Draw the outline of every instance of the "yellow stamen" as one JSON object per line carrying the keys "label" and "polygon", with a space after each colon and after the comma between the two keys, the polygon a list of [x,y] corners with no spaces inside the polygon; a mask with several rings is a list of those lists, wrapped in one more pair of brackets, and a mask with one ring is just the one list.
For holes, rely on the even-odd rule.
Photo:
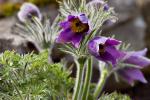
{"label": "yellow stamen", "polygon": [[88,23],[83,23],[78,19],[80,18],[76,18],[72,20],[71,23],[71,28],[73,32],[78,33],[87,32],[89,30],[89,26]]}

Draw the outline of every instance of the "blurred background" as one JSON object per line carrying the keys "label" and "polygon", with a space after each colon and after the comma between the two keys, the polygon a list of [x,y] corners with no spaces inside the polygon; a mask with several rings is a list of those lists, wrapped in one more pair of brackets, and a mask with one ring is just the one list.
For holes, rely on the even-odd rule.
{"label": "blurred background", "polygon": [[[122,40],[122,41],[127,43],[131,43],[131,47],[130,50],[137,50],[144,49],[146,46],[149,50],[146,56],[150,57],[150,0],[108,0],[109,5],[114,7],[115,11],[117,14],[118,19],[117,23],[104,26],[103,29],[103,34],[108,35],[108,36],[114,34],[115,34],[117,39]],[[51,21],[55,18],[58,13],[58,5],[56,1],[54,0],[0,0],[0,52],[4,52],[6,50],[14,50],[20,53],[27,53],[32,51],[33,50],[37,52],[38,52],[36,48],[33,43],[30,42],[16,34],[12,32],[14,24],[15,25],[18,21],[17,16],[16,14],[20,7],[23,2],[31,2],[37,5],[40,9],[44,15],[48,15]],[[113,76],[108,79],[107,83],[104,89],[107,92],[118,91],[122,93],[129,94],[133,100],[150,100],[150,67],[147,67],[147,68],[143,70],[144,74],[149,82],[148,84],[136,83],[134,87],[132,87],[123,82],[118,83],[114,81],[114,80]],[[93,76],[93,82],[97,82],[99,77],[99,74],[97,69],[95,68]],[[53,58],[57,58],[59,54],[55,53],[55,57]]]}

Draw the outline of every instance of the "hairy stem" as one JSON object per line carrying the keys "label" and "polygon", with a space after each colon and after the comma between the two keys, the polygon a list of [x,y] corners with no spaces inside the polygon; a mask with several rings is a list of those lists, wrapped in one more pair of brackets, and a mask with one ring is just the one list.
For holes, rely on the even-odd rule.
{"label": "hairy stem", "polygon": [[105,69],[101,71],[101,74],[100,79],[95,90],[94,95],[95,100],[97,99],[100,93],[101,93],[105,83],[108,75],[108,71]]}
{"label": "hairy stem", "polygon": [[72,100],[78,100],[79,96],[79,94],[81,94],[80,90],[81,92],[82,90],[81,89],[82,85],[82,81],[83,77],[82,78],[83,74],[82,76],[83,72],[82,74],[84,66],[84,65],[86,61],[85,58],[82,58],[77,61],[74,62],[76,62],[77,70],[76,81],[74,89],[73,98]]}
{"label": "hairy stem", "polygon": [[92,61],[91,56],[88,60],[88,63],[86,71],[85,81],[83,89],[83,93],[82,98],[81,100],[87,100],[88,98],[90,85],[92,74]]}

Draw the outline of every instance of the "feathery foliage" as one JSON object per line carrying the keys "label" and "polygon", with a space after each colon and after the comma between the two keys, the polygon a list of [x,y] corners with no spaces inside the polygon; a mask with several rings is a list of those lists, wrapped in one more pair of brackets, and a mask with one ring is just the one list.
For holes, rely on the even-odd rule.
{"label": "feathery foliage", "polygon": [[115,92],[114,92],[110,94],[104,94],[98,99],[101,100],[131,100],[131,98],[129,96],[125,95]]}
{"label": "feathery foliage", "polygon": [[69,92],[73,85],[73,79],[69,78],[70,73],[67,71],[63,69],[62,65],[58,64],[49,64],[48,61],[48,53],[47,51],[43,52],[38,55],[31,53],[32,54],[21,55],[14,52],[7,51],[1,55],[0,60],[1,67],[0,70],[0,99],[7,100],[42,100],[55,98],[61,100],[67,99],[67,97],[69,94]]}

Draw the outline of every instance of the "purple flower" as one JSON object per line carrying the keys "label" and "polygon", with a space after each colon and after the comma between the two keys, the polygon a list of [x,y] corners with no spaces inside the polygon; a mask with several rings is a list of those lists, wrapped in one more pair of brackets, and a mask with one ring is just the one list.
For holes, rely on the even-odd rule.
{"label": "purple flower", "polygon": [[96,37],[90,41],[88,45],[89,52],[95,57],[100,60],[106,62],[111,62],[113,66],[114,65],[115,65],[117,61],[117,59],[118,59],[124,56],[123,52],[122,54],[119,50],[117,50],[115,46],[119,45],[119,44],[122,42],[111,38],[101,37]]}
{"label": "purple flower", "polygon": [[38,7],[33,4],[29,3],[24,3],[21,7],[19,12],[18,13],[18,17],[21,22],[26,22],[26,21],[31,19],[33,15],[34,16],[38,17],[41,21],[42,17],[42,16],[39,9],[38,8]]}
{"label": "purple flower", "polygon": [[109,7],[107,3],[106,3],[102,0],[93,0],[87,4],[88,7],[92,7],[90,6],[97,8],[95,9],[100,9],[98,8],[103,7],[104,11],[108,11],[109,9]]}
{"label": "purple flower", "polygon": [[61,28],[63,29],[56,40],[57,43],[70,43],[68,42],[72,43],[77,49],[79,46],[80,42],[84,36],[85,35],[89,33],[89,29],[88,18],[84,15],[86,14],[81,14],[77,16],[69,15],[67,19],[67,20],[60,23]]}
{"label": "purple flower", "polygon": [[140,81],[144,83],[148,83],[147,82],[145,78],[140,70],[140,69],[148,66],[149,64],[150,66],[150,59],[149,59],[145,57],[144,56],[146,55],[147,49],[143,49],[145,50],[134,52],[136,51],[132,52],[127,52],[125,58],[123,59],[123,63],[131,64],[137,66],[135,69],[135,67],[123,66],[126,67],[118,71],[119,75],[126,81],[130,84],[132,85],[134,84],[134,80],[136,80]]}

